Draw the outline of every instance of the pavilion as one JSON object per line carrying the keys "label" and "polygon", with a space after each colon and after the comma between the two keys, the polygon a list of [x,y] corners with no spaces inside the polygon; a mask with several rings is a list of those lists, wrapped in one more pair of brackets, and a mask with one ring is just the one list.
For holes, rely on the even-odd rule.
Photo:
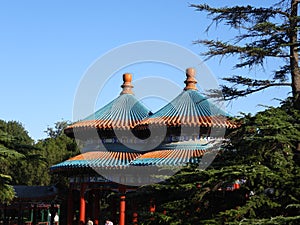
{"label": "pavilion", "polygon": [[60,212],[59,197],[60,193],[58,188],[54,186],[34,186],[18,185],[14,185],[15,198],[8,204],[0,204],[0,224],[16,224],[20,225],[25,224],[27,225],[38,224],[42,225],[53,224],[54,215]]}
{"label": "pavilion", "polygon": [[[186,73],[185,88],[176,98],[154,114],[139,101],[134,96],[131,82],[132,74],[123,74],[123,80],[122,91],[118,97],[88,117],[67,127],[64,131],[66,135],[79,141],[82,150],[81,154],[51,167],[51,172],[63,174],[69,178],[68,216],[67,224],[72,225],[76,209],[74,202],[79,201],[79,221],[85,222],[88,217],[93,218],[96,225],[101,217],[100,212],[100,201],[102,193],[106,191],[116,191],[120,193],[119,212],[119,225],[124,225],[130,221],[125,219],[126,194],[140,186],[162,181],[157,175],[161,175],[161,167],[166,173],[162,175],[171,176],[183,166],[189,163],[200,163],[205,168],[206,166],[202,159],[206,153],[213,152],[218,149],[227,129],[233,129],[238,126],[229,120],[229,115],[198,92],[196,85],[195,72],[194,68],[187,68]],[[135,212],[132,221],[137,225],[137,216]],[[93,204],[87,203],[92,197]]]}

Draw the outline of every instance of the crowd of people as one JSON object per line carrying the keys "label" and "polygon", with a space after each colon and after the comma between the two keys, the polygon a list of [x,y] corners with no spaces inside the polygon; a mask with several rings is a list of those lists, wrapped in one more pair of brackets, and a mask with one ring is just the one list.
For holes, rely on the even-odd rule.
{"label": "crowd of people", "polygon": [[[93,220],[92,222],[91,218],[88,218],[86,225],[94,225]],[[104,225],[113,225],[113,222],[107,219]],[[84,225],[82,222],[81,225]]]}
{"label": "crowd of people", "polygon": [[113,222],[109,220],[106,220],[106,221],[105,225],[113,225]]}

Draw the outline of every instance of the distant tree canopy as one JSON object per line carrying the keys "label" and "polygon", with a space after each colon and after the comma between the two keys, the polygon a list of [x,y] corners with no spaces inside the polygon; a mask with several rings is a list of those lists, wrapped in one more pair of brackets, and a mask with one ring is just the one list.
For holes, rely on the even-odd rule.
{"label": "distant tree canopy", "polygon": [[48,127],[46,131],[45,132],[48,136],[48,138],[56,138],[62,135],[63,135],[64,130],[70,123],[67,121],[58,121],[60,122],[56,122],[54,128],[52,127]]}
{"label": "distant tree canopy", "polygon": [[[222,40],[223,36],[216,40],[211,39],[203,40],[198,40],[194,42],[208,47],[208,52],[202,53],[209,58],[220,56],[233,56],[237,57],[236,63],[233,63],[233,68],[237,69],[242,68],[252,68],[264,66],[269,59],[276,60],[274,64],[273,74],[268,74],[260,73],[257,78],[249,75],[238,75],[234,74],[222,79],[230,84],[228,85],[222,85],[223,96],[228,100],[243,96],[269,88],[279,86],[291,86],[294,103],[293,107],[300,109],[300,89],[299,50],[299,26],[300,18],[298,14],[298,0],[280,0],[275,3],[272,0],[269,7],[257,7],[249,5],[249,1],[245,1],[245,5],[241,5],[230,7],[213,7],[206,4],[192,4],[191,7],[193,7],[198,11],[205,12],[214,24],[218,27],[229,27],[233,30],[232,37],[228,40]],[[220,96],[218,91],[212,91],[212,95]],[[222,4],[228,4],[223,1]]]}
{"label": "distant tree canopy", "polygon": [[[74,139],[67,137],[64,133],[64,128],[70,124],[69,122],[65,121],[56,122],[54,127],[48,127],[45,132],[48,134],[48,138],[39,141],[36,145],[39,148],[43,150],[42,155],[45,159],[46,164],[48,169],[53,165],[61,162],[70,158],[71,157],[76,155],[80,153],[80,151]],[[60,177],[54,176],[51,179],[51,183],[59,183],[64,178]]]}
{"label": "distant tree canopy", "polygon": [[56,123],[54,128],[47,128],[48,138],[40,140],[36,144],[30,136],[21,123],[14,121],[7,121],[0,120],[0,189],[0,201],[3,202],[9,201],[13,198],[14,193],[11,185],[47,185],[59,182],[59,180],[49,174],[49,167],[55,164],[67,159],[72,156],[79,153],[77,146],[74,140],[67,137],[63,132],[64,127],[69,123],[62,121]]}
{"label": "distant tree canopy", "polygon": [[[24,128],[21,123],[15,121],[11,121],[7,122],[0,120],[0,131],[2,134],[2,138],[1,142],[2,146],[6,149],[5,152],[4,157],[2,157],[2,167],[1,172],[11,177],[13,183],[17,182],[18,179],[14,171],[17,167],[16,166],[19,162],[24,161],[31,156],[33,148],[34,148],[33,144],[33,140],[29,137],[28,133]],[[22,173],[24,168],[20,167],[18,173]]]}
{"label": "distant tree canopy", "polygon": [[11,161],[17,160],[23,156],[23,155],[15,151],[8,148],[8,146],[10,146],[12,141],[12,137],[6,132],[7,125],[4,121],[0,120],[0,166],[1,164],[0,171],[0,201],[1,203],[5,202],[9,202],[14,196],[14,191],[10,185],[12,178],[9,174],[9,166]]}

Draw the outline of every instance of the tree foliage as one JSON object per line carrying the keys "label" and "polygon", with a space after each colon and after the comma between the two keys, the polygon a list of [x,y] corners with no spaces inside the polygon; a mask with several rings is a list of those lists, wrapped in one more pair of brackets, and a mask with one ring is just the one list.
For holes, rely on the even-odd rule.
{"label": "tree foliage", "polygon": [[[66,121],[59,121],[54,124],[54,127],[48,127],[45,132],[48,134],[48,138],[39,141],[36,146],[43,150],[42,155],[45,159],[45,164],[48,172],[49,172],[49,168],[53,165],[61,162],[68,159],[73,156],[80,152],[74,139],[71,139],[66,136],[63,131],[65,127],[70,124]],[[62,180],[65,180],[61,177],[51,176],[47,172],[48,182],[54,183],[58,183]]]}
{"label": "tree foliage", "polygon": [[11,201],[14,196],[14,191],[11,185],[10,184],[12,178],[11,177],[11,176],[7,174],[9,173],[8,166],[11,160],[15,160],[20,157],[22,157],[22,155],[17,153],[16,151],[11,150],[6,147],[10,140],[10,139],[7,133],[3,131],[3,127],[1,123],[3,121],[0,121],[0,162],[1,166],[0,171],[0,201],[1,203],[5,203]]}
{"label": "tree foliage", "polygon": [[[269,59],[275,60],[272,80],[270,74],[260,74],[260,79],[256,79],[247,75],[233,75],[223,78],[230,85],[222,85],[224,97],[229,100],[263,90],[264,89],[277,86],[291,86],[295,104],[294,107],[300,109],[300,74],[298,61],[299,41],[298,33],[299,31],[298,0],[280,0],[275,4],[272,2],[269,7],[256,7],[251,5],[227,7],[212,7],[206,4],[192,4],[191,6],[198,11],[205,12],[212,21],[211,25],[207,29],[208,31],[212,24],[225,27],[229,27],[238,32],[231,32],[234,36],[229,40],[198,40],[194,43],[205,45],[208,49],[204,54],[208,59],[217,56],[234,56],[238,58],[233,66],[234,69],[247,68],[251,69],[258,66],[264,66]],[[213,89],[212,93],[213,97],[217,94]]]}
{"label": "tree foliage", "polygon": [[[142,217],[142,224],[300,224],[300,172],[299,161],[295,158],[297,144],[300,140],[300,112],[291,107],[293,101],[287,101],[279,108],[270,108],[254,116],[246,115],[241,119],[242,126],[230,134],[230,140],[210,167],[204,171],[192,166],[186,168],[166,182],[148,187],[141,188],[137,194],[144,195],[143,199],[155,198],[157,206],[157,212],[152,215],[148,213]],[[240,181],[240,188],[232,189],[233,185],[236,181]],[[146,202],[141,202],[141,208]]]}
{"label": "tree foliage", "polygon": [[23,156],[7,162],[6,173],[11,176],[12,180],[12,184],[32,185],[37,184],[43,183],[43,177],[38,175],[43,172],[48,169],[43,167],[44,163],[44,160],[41,154],[41,150],[36,147],[34,142],[32,138],[28,134],[28,133],[21,123],[14,121],[10,121],[6,122],[1,120],[2,130],[7,133],[5,145],[11,152],[15,152]]}
{"label": "tree foliage", "polygon": [[8,202],[12,200],[14,196],[14,191],[12,185],[47,185],[60,182],[58,178],[53,176],[49,173],[49,167],[70,157],[78,153],[79,152],[75,141],[70,139],[62,132],[64,127],[69,123],[62,121],[56,123],[54,128],[48,128],[47,131],[49,137],[35,143],[21,123],[14,121],[7,121],[0,120],[0,161],[1,165],[0,170],[0,202]]}

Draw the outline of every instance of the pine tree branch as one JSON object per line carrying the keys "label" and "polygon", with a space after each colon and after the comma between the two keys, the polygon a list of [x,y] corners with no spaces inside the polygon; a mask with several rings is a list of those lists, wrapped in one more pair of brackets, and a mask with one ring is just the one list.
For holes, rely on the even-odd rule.
{"label": "pine tree branch", "polygon": [[234,45],[219,41],[209,40],[199,40],[194,42],[194,44],[202,44],[208,47],[208,51],[203,53],[202,55],[206,56],[205,61],[213,57],[220,56],[222,57],[227,56],[232,56],[237,55],[241,62],[234,65],[234,68],[251,67],[255,65],[263,65],[264,59],[267,57],[285,58],[289,58],[289,54],[284,51],[284,43],[277,43],[276,40],[273,44],[271,40],[266,40],[264,39],[259,41],[247,44],[248,45],[242,46]]}
{"label": "pine tree branch", "polygon": [[209,58],[220,55],[224,56],[225,55],[231,55],[238,54],[242,55],[243,58],[248,57],[255,57],[260,58],[265,57],[269,57],[286,58],[290,55],[284,52],[283,52],[275,46],[274,46],[267,48],[263,48],[268,44],[270,44],[270,40],[262,40],[259,42],[254,42],[250,44],[243,46],[232,45],[225,42],[210,40],[198,40],[193,42],[195,44],[201,44],[206,45],[209,49],[208,51],[202,54],[202,55],[207,56]]}
{"label": "pine tree branch", "polygon": [[[249,5],[247,6],[224,7],[217,8],[211,7],[209,5],[205,4],[201,4],[199,5],[195,4],[191,4],[190,7],[192,7],[196,9],[196,11],[204,11],[210,13],[207,15],[211,16],[216,14],[220,14],[219,15],[214,17],[213,21],[217,22],[222,20],[226,20],[240,23],[243,22],[249,22],[248,17],[242,15],[246,14],[253,16],[251,17],[258,16],[264,21],[277,14],[281,15],[287,18],[289,18],[290,14],[286,12],[281,10],[278,6],[278,8],[262,8],[264,7],[256,8]],[[227,25],[232,24],[230,25],[234,24],[229,22]],[[238,16],[236,12],[240,12]]]}
{"label": "pine tree branch", "polygon": [[255,86],[258,88],[250,88],[250,87],[244,90],[238,90],[235,88],[224,86],[222,86],[222,90],[224,99],[227,100],[231,100],[236,99],[239,97],[244,97],[248,95],[271,87],[280,86],[291,86],[291,83],[271,83],[261,86]]}
{"label": "pine tree branch", "polygon": [[[207,32],[214,23],[217,27],[220,25],[232,28],[239,32],[230,41],[208,40],[198,40],[193,43],[206,46],[208,50],[202,54],[209,59],[216,56],[236,56],[239,61],[233,64],[233,69],[248,67],[250,70],[255,66],[259,66],[263,67],[266,62],[267,58],[274,58],[287,60],[281,65],[274,65],[277,67],[274,73],[273,81],[268,84],[255,87],[251,86],[245,89],[240,90],[234,87],[223,86],[224,93],[232,93],[232,97],[228,96],[230,100],[239,96],[244,96],[274,86],[292,86],[292,94],[295,99],[295,107],[300,109],[300,91],[299,60],[298,53],[300,49],[299,34],[300,21],[298,5],[300,0],[292,0],[286,1],[282,0],[278,0],[277,3],[273,3],[268,7],[257,7],[249,5],[228,7],[212,7],[206,4],[195,4],[189,5],[197,11],[205,12],[211,21],[211,23],[206,30]],[[289,73],[290,75],[291,85],[285,82]],[[285,65],[289,64],[289,68]]]}

